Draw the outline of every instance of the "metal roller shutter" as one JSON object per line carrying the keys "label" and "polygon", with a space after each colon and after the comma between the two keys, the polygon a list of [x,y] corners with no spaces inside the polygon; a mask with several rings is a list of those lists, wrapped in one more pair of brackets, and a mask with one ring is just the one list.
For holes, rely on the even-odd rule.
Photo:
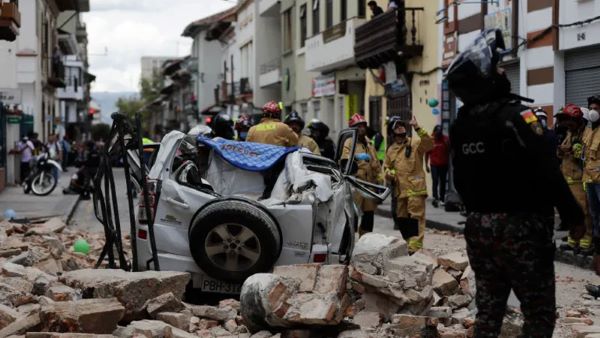
{"label": "metal roller shutter", "polygon": [[587,97],[600,94],[600,47],[592,47],[594,48],[579,49],[565,53],[565,76],[566,98],[566,103],[573,103],[582,106],[587,106]]}
{"label": "metal roller shutter", "polygon": [[519,62],[515,62],[513,63],[507,64],[500,66],[504,69],[508,79],[510,80],[511,84],[511,92],[516,94],[520,94],[520,64]]}

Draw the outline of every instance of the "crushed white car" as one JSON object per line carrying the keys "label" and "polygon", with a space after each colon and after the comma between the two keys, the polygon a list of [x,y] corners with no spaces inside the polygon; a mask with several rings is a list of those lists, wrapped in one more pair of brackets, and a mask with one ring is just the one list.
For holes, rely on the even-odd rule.
{"label": "crushed white car", "polygon": [[[383,200],[390,192],[386,187],[369,184],[348,175],[351,165],[347,164],[347,170],[341,170],[336,162],[309,153],[301,149],[290,149],[281,159],[285,164],[269,199],[259,200],[265,187],[262,173],[236,167],[214,147],[210,147],[197,138],[174,130],[163,138],[148,176],[148,186],[151,193],[150,204],[158,259],[161,270],[192,272],[193,287],[204,292],[231,294],[239,293],[243,281],[254,273],[271,271],[273,266],[314,262],[326,264],[348,263],[354,245],[355,231],[360,214],[352,199],[352,193],[357,189],[364,194]],[[148,224],[143,207],[138,207],[137,262],[140,269],[149,268],[152,255],[148,231]],[[223,140],[230,149],[238,150],[242,162],[247,155],[247,143]],[[356,131],[348,130],[341,134],[339,145],[350,136],[356,143]],[[143,204],[144,198],[138,198],[139,203]]]}

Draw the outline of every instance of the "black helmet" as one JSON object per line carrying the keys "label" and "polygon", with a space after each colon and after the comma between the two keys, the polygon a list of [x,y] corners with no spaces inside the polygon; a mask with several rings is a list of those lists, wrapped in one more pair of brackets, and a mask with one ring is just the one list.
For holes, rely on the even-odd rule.
{"label": "black helmet", "polygon": [[497,29],[488,29],[483,32],[466,50],[458,55],[453,61],[446,72],[445,77],[447,79],[450,90],[463,102],[469,104],[476,104],[504,96],[510,93],[510,83],[504,74],[498,72],[497,65],[502,56],[501,51],[505,50],[505,46],[501,30]]}
{"label": "black helmet", "polygon": [[329,133],[329,128],[326,124],[321,121],[317,119],[312,119],[308,126],[308,128],[312,131],[318,131],[324,135],[326,137]]}
{"label": "black helmet", "polygon": [[305,123],[305,122],[299,114],[295,111],[293,111],[287,116],[284,122],[288,125],[295,122],[299,124],[301,129],[304,129]]}
{"label": "black helmet", "polygon": [[231,140],[234,138],[233,122],[230,116],[224,113],[220,113],[213,117],[211,124],[211,127],[214,133],[215,137],[220,137]]}

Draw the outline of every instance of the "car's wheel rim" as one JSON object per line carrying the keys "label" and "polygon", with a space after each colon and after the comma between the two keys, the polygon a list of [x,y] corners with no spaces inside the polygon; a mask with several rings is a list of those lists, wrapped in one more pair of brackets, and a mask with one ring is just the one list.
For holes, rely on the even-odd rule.
{"label": "car's wheel rim", "polygon": [[33,188],[36,193],[42,194],[46,193],[52,188],[53,184],[53,176],[49,174],[43,174],[45,175],[40,175],[36,177],[32,183],[32,190]]}
{"label": "car's wheel rim", "polygon": [[237,272],[247,270],[256,264],[261,254],[261,246],[257,235],[250,229],[244,225],[236,224],[222,224],[213,228],[208,234],[205,241],[205,250],[208,258],[214,265],[227,271]]}

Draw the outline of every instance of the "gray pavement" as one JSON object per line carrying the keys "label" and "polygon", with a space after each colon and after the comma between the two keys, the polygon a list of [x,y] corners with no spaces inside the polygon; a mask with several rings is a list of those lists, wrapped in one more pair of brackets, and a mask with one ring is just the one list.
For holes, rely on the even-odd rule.
{"label": "gray pavement", "polygon": [[0,216],[8,209],[14,209],[18,218],[31,218],[53,216],[60,216],[66,218],[78,199],[78,195],[63,195],[62,190],[69,185],[71,175],[76,171],[71,169],[66,173],[62,173],[56,188],[49,196],[36,196],[32,194],[24,194],[22,186],[10,186],[4,189],[0,194]]}

